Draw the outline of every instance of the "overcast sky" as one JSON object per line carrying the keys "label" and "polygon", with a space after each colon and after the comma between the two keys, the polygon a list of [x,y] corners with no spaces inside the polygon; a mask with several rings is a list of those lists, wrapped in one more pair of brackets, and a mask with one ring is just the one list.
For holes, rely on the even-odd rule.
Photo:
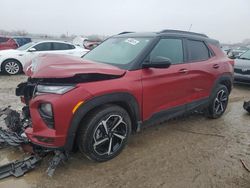
{"label": "overcast sky", "polygon": [[112,35],[124,31],[159,31],[163,29],[173,29],[188,30],[192,23],[191,31],[204,33],[223,42],[238,42],[250,37],[250,0],[1,0],[0,7],[0,29],[7,30],[25,30],[31,33],[43,33],[59,35],[64,33],[89,35],[91,34]]}

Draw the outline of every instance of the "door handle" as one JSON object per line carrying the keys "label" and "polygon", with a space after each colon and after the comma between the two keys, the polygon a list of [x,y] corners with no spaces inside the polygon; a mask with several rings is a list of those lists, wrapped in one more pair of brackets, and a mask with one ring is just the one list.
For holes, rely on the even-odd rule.
{"label": "door handle", "polygon": [[188,73],[188,70],[186,69],[181,69],[180,68],[179,73],[185,74]]}
{"label": "door handle", "polygon": [[220,66],[218,64],[214,64],[213,67],[214,69],[218,69]]}

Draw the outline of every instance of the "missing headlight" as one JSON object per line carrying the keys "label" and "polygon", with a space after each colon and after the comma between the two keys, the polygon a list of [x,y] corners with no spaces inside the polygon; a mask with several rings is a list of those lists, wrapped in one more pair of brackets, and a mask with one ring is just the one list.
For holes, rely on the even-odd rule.
{"label": "missing headlight", "polygon": [[51,104],[49,103],[42,103],[39,108],[39,112],[41,117],[48,127],[49,128],[54,129],[54,124],[53,109]]}

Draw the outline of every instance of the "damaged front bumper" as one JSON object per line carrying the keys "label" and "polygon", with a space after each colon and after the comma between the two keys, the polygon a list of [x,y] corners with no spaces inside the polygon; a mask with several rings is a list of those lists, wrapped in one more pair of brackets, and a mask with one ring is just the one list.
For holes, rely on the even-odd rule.
{"label": "damaged front bumper", "polygon": [[17,111],[13,110],[9,107],[4,109],[0,109],[0,118],[3,118],[6,126],[6,128],[0,127],[0,144],[1,148],[9,146],[16,147],[22,147],[24,151],[28,152],[32,155],[21,160],[19,160],[0,166],[0,179],[2,179],[10,176],[19,177],[30,171],[35,168],[39,165],[44,157],[51,153],[55,154],[54,155],[51,160],[48,167],[47,172],[49,176],[53,175],[56,168],[60,163],[65,161],[69,158],[67,152],[60,150],[45,148],[35,145],[26,137],[25,131],[30,125],[30,121],[27,117],[23,118]]}

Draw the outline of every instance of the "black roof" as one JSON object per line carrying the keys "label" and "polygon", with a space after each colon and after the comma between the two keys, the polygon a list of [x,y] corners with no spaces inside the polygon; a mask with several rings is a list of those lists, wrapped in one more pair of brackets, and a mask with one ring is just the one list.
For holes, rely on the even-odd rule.
{"label": "black roof", "polygon": [[149,37],[166,36],[170,36],[175,37],[173,36],[180,37],[189,38],[194,39],[206,41],[210,43],[212,43],[216,45],[219,45],[219,41],[209,38],[207,35],[199,33],[191,32],[187,31],[175,30],[163,30],[159,32],[124,32],[120,33],[115,37]]}
{"label": "black roof", "polygon": [[177,34],[192,35],[197,36],[204,37],[208,38],[208,36],[204,34],[187,31],[175,30],[163,30],[159,32],[159,34],[162,33],[168,33]]}

